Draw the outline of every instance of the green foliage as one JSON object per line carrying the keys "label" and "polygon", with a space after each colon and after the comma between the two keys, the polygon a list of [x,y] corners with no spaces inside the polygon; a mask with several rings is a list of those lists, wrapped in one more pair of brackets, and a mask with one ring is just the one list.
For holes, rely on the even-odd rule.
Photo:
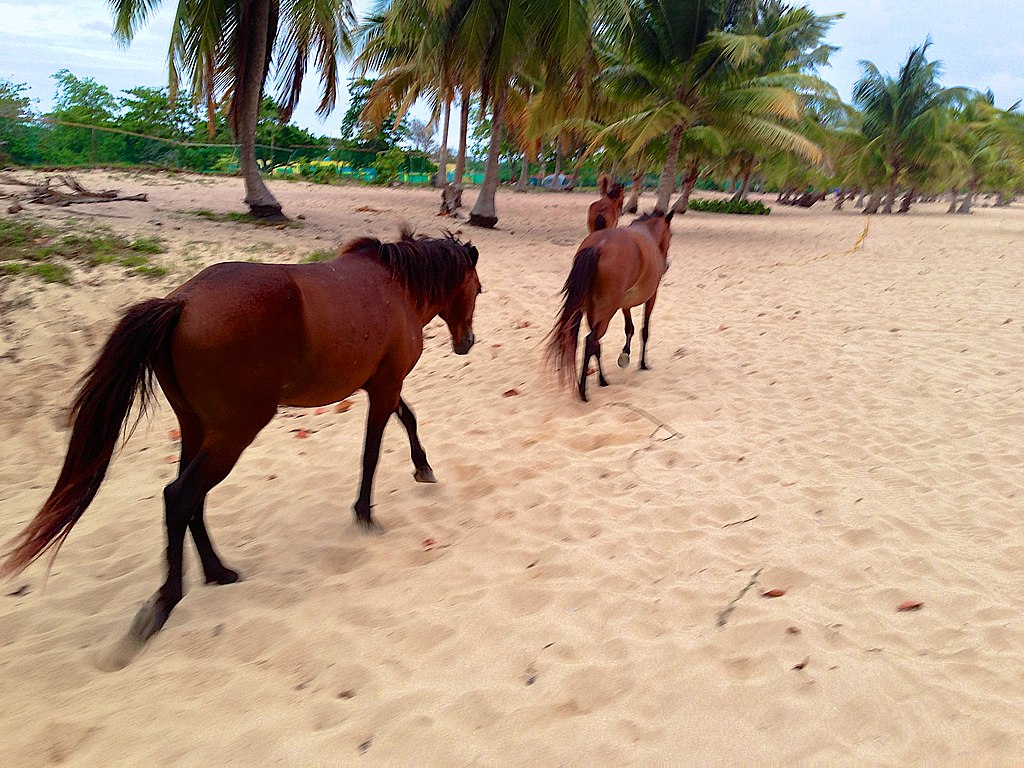
{"label": "green foliage", "polygon": [[688,209],[698,211],[714,213],[746,214],[753,215],[770,215],[770,209],[759,201],[741,200],[723,200],[691,199],[688,204]]}
{"label": "green foliage", "polygon": [[363,78],[351,78],[348,89],[350,102],[341,123],[341,138],[346,141],[351,148],[368,149],[380,152],[396,147],[399,143],[409,140],[411,135],[406,118],[396,122],[397,113],[392,112],[377,126],[364,120],[362,114],[374,81]]}
{"label": "green foliage", "polygon": [[389,184],[399,176],[405,164],[405,154],[399,147],[393,147],[385,151],[377,153],[373,166],[376,173],[375,183],[381,185]]}
{"label": "green foliage", "polygon": [[17,157],[32,157],[35,153],[35,134],[29,124],[32,118],[29,96],[24,95],[28,88],[27,84],[16,84],[0,79],[0,165],[8,162]]}

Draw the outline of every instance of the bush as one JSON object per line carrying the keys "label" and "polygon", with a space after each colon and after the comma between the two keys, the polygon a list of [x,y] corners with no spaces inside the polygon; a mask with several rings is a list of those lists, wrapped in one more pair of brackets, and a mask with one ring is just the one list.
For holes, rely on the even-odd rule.
{"label": "bush", "polygon": [[405,153],[399,147],[393,147],[386,151],[378,152],[372,166],[377,174],[374,183],[381,185],[386,185],[398,178],[405,165]]}
{"label": "bush", "polygon": [[688,209],[698,211],[717,213],[746,214],[753,215],[767,215],[771,212],[769,208],[759,201],[741,200],[737,201],[729,200],[717,200],[695,199],[689,201]]}

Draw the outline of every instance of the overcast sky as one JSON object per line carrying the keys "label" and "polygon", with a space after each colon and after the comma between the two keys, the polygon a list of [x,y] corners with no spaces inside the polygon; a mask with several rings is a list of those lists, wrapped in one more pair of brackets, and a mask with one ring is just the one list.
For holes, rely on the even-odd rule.
{"label": "overcast sky", "polygon": [[[944,62],[943,84],[993,89],[998,105],[1005,107],[1024,97],[1024,0],[980,0],[970,3],[959,0],[805,0],[818,14],[846,13],[834,26],[828,41],[842,47],[823,74],[849,101],[852,84],[860,76],[859,59],[872,60],[882,71],[894,73],[910,49],[930,35],[934,41],[928,57]],[[51,107],[55,89],[52,74],[65,67],[78,77],[92,77],[116,94],[135,85],[160,87],[167,84],[166,52],[175,0],[166,0],[127,50],[120,47],[111,38],[112,18],[105,0],[0,0],[0,79],[28,85],[37,110],[45,111]],[[310,76],[293,121],[318,134],[337,134],[345,102],[324,122],[315,115],[318,80]],[[355,0],[357,13],[367,9],[371,0]]]}

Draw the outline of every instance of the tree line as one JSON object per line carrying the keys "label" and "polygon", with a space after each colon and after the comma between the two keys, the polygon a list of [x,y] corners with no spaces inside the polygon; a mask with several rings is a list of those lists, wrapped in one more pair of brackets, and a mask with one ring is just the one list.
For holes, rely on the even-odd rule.
{"label": "tree line", "polygon": [[[1024,189],[1024,117],[1016,106],[999,110],[991,93],[941,85],[941,63],[928,60],[929,39],[914,49],[893,76],[865,61],[849,105],[820,74],[836,49],[826,38],[842,14],[818,15],[810,7],[769,0],[380,0],[366,19],[356,20],[350,0],[182,2],[171,42],[170,86],[160,109],[177,110],[179,87],[198,116],[192,131],[215,123],[237,143],[247,202],[254,216],[281,217],[281,208],[262,181],[255,151],[272,124],[285,129],[308,68],[320,75],[322,115],[333,109],[340,85],[339,61],[350,57],[363,80],[353,121],[387,131],[402,124],[412,103],[426,103],[442,134],[436,160],[447,168],[450,123],[458,123],[454,177],[445,183],[443,211],[458,208],[473,130],[485,130],[486,165],[470,221],[483,227],[496,224],[500,161],[520,163],[515,188],[526,189],[531,161],[553,159],[556,174],[589,163],[632,185],[626,209],[635,209],[644,178],[656,175],[655,210],[685,212],[692,189],[710,177],[729,179],[739,201],[753,188],[778,189],[782,198],[813,202],[825,189],[837,189],[837,207],[853,194],[869,213],[907,211],[916,198],[950,193],[955,211],[967,212],[978,193],[995,193],[1003,203]],[[158,1],[113,0],[115,35],[129,42]]]}

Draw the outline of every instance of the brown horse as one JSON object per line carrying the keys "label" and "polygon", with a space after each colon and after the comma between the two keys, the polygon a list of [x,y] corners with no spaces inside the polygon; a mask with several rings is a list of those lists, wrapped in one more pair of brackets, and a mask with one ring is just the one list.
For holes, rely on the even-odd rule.
{"label": "brown horse", "polygon": [[672,216],[671,210],[667,215],[658,213],[642,215],[627,227],[594,232],[582,242],[562,290],[564,299],[556,324],[548,335],[547,355],[559,372],[561,383],[570,386],[577,381],[576,351],[583,312],[585,310],[590,331],[586,338],[582,366],[578,378],[578,394],[586,402],[586,378],[591,357],[596,357],[600,386],[608,386],[601,364],[600,343],[616,310],[621,309],[625,320],[625,344],[618,360],[619,367],[624,368],[629,365],[630,345],[634,330],[630,308],[644,303],[644,320],[640,369],[648,370],[646,357],[651,315],[661,279],[668,266],[667,258],[671,237],[670,224]]}
{"label": "brown horse", "polygon": [[225,566],[213,548],[204,520],[204,502],[209,491],[226,477],[242,453],[274,415],[278,405],[313,406],[335,402],[362,388],[368,395],[368,415],[359,494],[354,506],[356,522],[366,530],[380,531],[370,512],[371,487],[386,422],[395,413],[408,433],[417,482],[437,482],[417,436],[416,418],[401,397],[402,383],[423,352],[423,326],[438,314],[448,324],[455,353],[463,355],[473,346],[472,319],[480,286],[476,270],[478,249],[451,236],[428,240],[403,231],[401,241],[386,244],[368,237],[349,242],[334,261],[303,265],[224,263],[207,268],[164,298],[145,301],[128,308],[84,380],[72,410],[73,429],[63,468],[52,493],[0,563],[0,577],[18,573],[52,546],[55,554],[98,491],[122,431],[130,435],[129,415],[137,395],[143,412],[152,396],[154,374],[181,424],[180,474],[164,490],[167,541],[165,582],[135,618],[128,636],[140,644],[159,630],[182,597],[182,555],[186,529],[192,533],[207,583],[229,584],[240,576]]}
{"label": "brown horse", "polygon": [[598,187],[602,197],[590,205],[588,211],[588,231],[593,232],[600,230],[615,228],[621,215],[624,201],[624,188],[619,182],[613,182],[606,174],[601,174],[598,183]]}

